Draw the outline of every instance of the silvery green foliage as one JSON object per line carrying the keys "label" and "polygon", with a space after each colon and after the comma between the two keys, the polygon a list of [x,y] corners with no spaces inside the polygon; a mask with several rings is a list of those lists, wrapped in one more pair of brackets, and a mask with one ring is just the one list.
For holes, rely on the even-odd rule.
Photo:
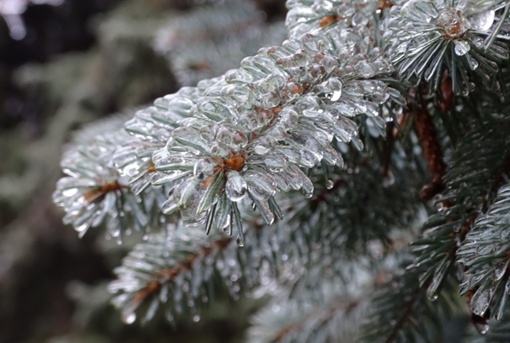
{"label": "silvery green foliage", "polygon": [[289,9],[286,20],[286,24],[289,30],[290,37],[298,37],[306,33],[318,28],[330,25],[327,20],[331,18],[331,22],[342,27],[358,28],[364,30],[371,26],[373,30],[377,25],[373,25],[376,13],[379,13],[378,8],[378,1],[370,0],[287,0],[287,6]]}
{"label": "silvery green foliage", "polygon": [[147,241],[137,245],[124,260],[122,266],[115,269],[117,279],[110,284],[109,289],[115,296],[112,301],[115,306],[121,309],[123,321],[129,324],[134,322],[138,315],[145,321],[152,319],[161,304],[167,319],[172,323],[178,317],[184,317],[198,321],[220,288],[226,290],[232,299],[239,299],[242,293],[259,285],[263,274],[267,280],[276,265],[263,251],[276,251],[270,240],[271,236],[267,233],[260,235],[250,231],[249,244],[240,250],[229,235],[216,231],[207,236],[202,228],[188,228],[171,224],[164,233],[150,235]]}
{"label": "silvery green foliage", "polygon": [[257,27],[264,19],[263,13],[256,8],[253,2],[244,0],[224,0],[222,3],[215,6],[209,6],[199,7],[186,15],[179,16],[160,29],[154,41],[154,49],[162,53],[168,53],[185,47],[198,41],[214,41],[219,42],[229,37],[233,37],[237,35],[239,30],[251,27]]}
{"label": "silvery green foliage", "polygon": [[263,14],[254,5],[252,1],[240,0],[222,2],[215,6],[199,7],[188,14],[177,18],[161,29],[156,35],[154,46],[155,50],[163,55],[168,59],[172,71],[181,87],[195,85],[201,80],[217,76],[238,65],[243,58],[254,54],[261,47],[279,44],[287,37],[287,32],[282,22],[267,24]]}
{"label": "silvery green foliage", "polygon": [[[271,297],[265,306],[251,318],[252,327],[248,331],[249,342],[329,342],[334,341],[359,342],[366,332],[360,329],[366,322],[366,317],[373,295],[391,276],[390,272],[409,258],[407,245],[412,238],[409,232],[399,231],[393,237],[396,243],[389,249],[374,246],[365,255],[350,258],[334,256],[341,267],[328,269],[334,265],[324,261],[322,270],[313,267],[323,263],[316,261],[309,265],[295,255],[289,255],[281,265],[278,277],[270,279],[253,292],[255,297]],[[328,244],[335,245],[331,240],[322,243],[310,242],[309,245],[317,250],[326,249]],[[299,241],[299,238],[286,237],[287,241]],[[332,252],[325,252],[323,258],[327,257]],[[300,242],[295,246],[304,246],[306,243]],[[374,257],[378,260],[378,265],[373,264]],[[325,235],[324,240],[330,238]]]}
{"label": "silvery green foliage", "polygon": [[56,6],[62,4],[65,0],[0,0],[0,14],[4,19],[10,31],[11,37],[14,39],[19,40],[23,39],[26,35],[26,29],[21,16],[26,10],[30,4],[46,4]]}
{"label": "silvery green foliage", "polygon": [[[504,164],[509,152],[510,139],[508,135],[510,124],[509,120],[501,120],[479,127],[467,133],[452,157],[449,169],[444,177],[446,188],[435,200],[438,211],[429,216],[428,220],[424,223],[422,237],[414,243],[413,250],[416,256],[414,264],[415,268],[426,268],[420,276],[420,284],[427,289],[427,294],[430,299],[436,299],[445,281],[455,266],[455,257],[458,250],[465,238],[466,230],[470,230],[472,220],[478,216],[486,205],[484,199],[490,196],[491,189],[494,185],[493,175],[504,169]],[[484,145],[484,151],[477,148]],[[476,172],[464,172],[467,170]]]}
{"label": "silvery green foliage", "polygon": [[493,317],[497,320],[501,320],[506,310],[510,293],[509,267],[510,261],[508,254],[510,250],[509,230],[510,222],[510,188],[508,184],[500,188],[496,198],[489,208],[487,212],[478,217],[474,223],[473,228],[467,235],[457,253],[457,261],[463,265],[465,269],[460,287],[461,294],[473,292],[470,302],[472,312],[481,317]]}
{"label": "silvery green foliage", "polygon": [[167,214],[179,208],[184,222],[191,225],[200,225],[208,218],[220,228],[228,227],[238,202],[246,198],[253,202],[268,224],[272,223],[279,211],[273,197],[278,191],[301,190],[309,197],[313,194],[313,184],[299,168],[311,168],[323,162],[332,165],[342,166],[342,157],[331,145],[334,138],[342,142],[351,143],[358,149],[362,148],[356,125],[350,118],[357,116],[371,117],[384,133],[385,120],[380,117],[380,108],[394,92],[381,79],[389,77],[393,70],[376,47],[371,45],[363,30],[352,30],[334,26],[285,41],[282,46],[261,49],[257,55],[243,60],[240,69],[229,72],[204,91],[204,96],[194,99],[188,118],[180,122],[180,127],[174,130],[164,149],[158,151],[152,156],[156,170],[170,179],[182,179],[174,188],[172,195],[162,208]]}
{"label": "silvery green foliage", "polygon": [[[244,57],[255,54],[259,47],[280,44],[286,37],[287,33],[282,22],[278,22],[269,25],[261,22],[260,26],[252,27],[242,30],[236,35],[219,42],[209,41],[202,41],[186,44],[186,46],[175,50],[167,54],[171,68],[179,84],[184,86],[195,85],[201,80],[217,76],[223,74],[234,66],[237,66]],[[207,54],[202,53],[207,50]]]}
{"label": "silvery green foliage", "polygon": [[[498,63],[509,58],[508,46],[500,39],[508,39],[500,29],[508,30],[507,10],[505,1],[431,0],[411,0],[409,1],[397,1],[397,5],[393,6],[385,23],[386,29],[384,36],[390,58],[403,78],[417,84],[421,82],[427,82],[436,90],[446,69],[451,78],[454,93],[466,95],[474,89],[475,82],[488,85],[497,90],[499,86],[494,78],[499,69]],[[489,39],[494,32],[496,41]]]}
{"label": "silvery green foliage", "polygon": [[[82,131],[75,137],[74,142],[64,154],[61,163],[61,167],[66,176],[59,180],[52,200],[65,211],[64,223],[73,225],[82,237],[89,228],[98,226],[106,220],[107,226],[107,237],[114,237],[120,242],[123,235],[134,231],[145,232],[152,228],[157,229],[165,221],[164,217],[154,210],[159,208],[164,196],[161,189],[152,188],[144,193],[137,195],[128,187],[128,178],[122,175],[114,165],[112,157],[118,148],[124,146],[130,146],[135,140],[122,129],[125,117],[116,117],[99,124],[94,124]],[[140,160],[138,164],[143,165],[144,161]]]}
{"label": "silvery green foliage", "polygon": [[[285,290],[281,290],[270,302],[253,316],[251,321],[252,325],[248,332],[248,342],[253,343],[279,342],[286,343],[314,342],[321,343],[336,341],[350,341],[359,334],[357,330],[362,322],[362,314],[366,307],[368,298],[365,293],[367,289],[361,285],[359,281],[353,275],[350,279],[350,286],[329,283],[325,282],[313,292],[317,297],[312,300],[308,298],[289,299],[285,294]],[[278,285],[273,287],[278,289]]]}

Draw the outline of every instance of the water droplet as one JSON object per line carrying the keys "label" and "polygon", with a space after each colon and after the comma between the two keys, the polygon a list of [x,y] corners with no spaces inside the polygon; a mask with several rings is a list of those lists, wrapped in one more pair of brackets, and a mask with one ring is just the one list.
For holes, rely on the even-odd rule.
{"label": "water droplet", "polygon": [[338,101],[340,98],[342,94],[342,92],[337,90],[335,91],[331,94],[330,99],[332,101]]}
{"label": "water droplet", "polygon": [[479,65],[478,61],[469,55],[467,55],[467,60],[471,70],[473,70],[473,71],[477,69]]}
{"label": "water droplet", "polygon": [[197,313],[196,315],[194,315],[192,319],[193,319],[194,322],[199,322],[200,321],[200,317]]}
{"label": "water droplet", "polygon": [[326,183],[326,188],[329,190],[333,188],[334,184],[335,183],[331,180],[327,180]]}
{"label": "water droplet", "polygon": [[195,163],[193,172],[196,177],[201,180],[205,179],[208,176],[212,175],[215,166],[211,163],[208,161],[201,159],[203,160],[199,160]]}
{"label": "water droplet", "polygon": [[508,265],[506,264],[502,264],[504,265],[498,266],[495,270],[495,281],[498,281],[502,279],[506,272]]}
{"label": "water droplet", "polygon": [[247,184],[244,178],[236,171],[229,171],[227,175],[227,180],[225,190],[227,197],[232,201],[238,201],[242,199],[245,195],[247,187]]}
{"label": "water droplet", "polygon": [[392,186],[395,182],[395,179],[394,175],[390,170],[383,178],[383,185],[384,187],[388,187]]}
{"label": "water droplet", "polygon": [[324,111],[320,110],[310,109],[306,109],[302,112],[305,117],[312,118],[318,117]]}
{"label": "water droplet", "polygon": [[243,239],[242,240],[240,236],[238,236],[236,240],[237,245],[240,247],[244,247],[245,243]]}
{"label": "water droplet", "polygon": [[495,10],[492,9],[485,12],[477,14],[469,18],[469,23],[470,23],[473,30],[484,32],[488,31],[494,22],[495,16]]}
{"label": "water droplet", "polygon": [[490,329],[490,325],[489,324],[485,319],[481,318],[479,318],[477,322],[476,320],[475,323],[474,322],[476,328],[481,335],[486,335]]}
{"label": "water droplet", "polygon": [[254,152],[259,155],[263,155],[267,154],[270,150],[270,149],[271,148],[260,145],[256,145],[255,147],[254,145]]}
{"label": "water droplet", "polygon": [[131,312],[123,315],[122,320],[125,324],[129,325],[134,323],[136,319],[136,314],[133,312]]}
{"label": "water droplet", "polygon": [[463,41],[458,40],[454,41],[455,46],[454,49],[456,55],[459,56],[463,56],[468,52],[470,51],[470,47],[468,42],[464,41]]}
{"label": "water droplet", "polygon": [[63,195],[67,197],[70,197],[74,195],[78,192],[78,189],[76,188],[70,188],[72,189],[67,189],[62,192]]}
{"label": "water droplet", "polygon": [[435,301],[438,299],[438,295],[437,293],[433,293],[431,294],[427,294],[430,301],[434,302]]}
{"label": "water droplet", "polygon": [[361,60],[355,65],[355,69],[358,74],[363,78],[368,78],[372,77],[375,73],[374,68],[366,61],[365,60]]}
{"label": "water droplet", "polygon": [[474,295],[471,300],[471,309],[473,313],[481,317],[483,317],[490,305],[490,303],[492,295],[491,289],[484,290],[478,289]]}

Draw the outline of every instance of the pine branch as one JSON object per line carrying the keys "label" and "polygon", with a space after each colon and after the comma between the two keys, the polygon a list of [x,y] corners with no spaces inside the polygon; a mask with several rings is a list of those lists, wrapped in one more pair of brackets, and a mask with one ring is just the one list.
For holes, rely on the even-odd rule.
{"label": "pine branch", "polygon": [[508,242],[508,227],[510,223],[510,187],[506,184],[499,191],[497,196],[484,214],[479,216],[457,252],[457,262],[465,267],[460,293],[465,295],[469,294],[471,309],[474,314],[486,319],[493,318],[501,320],[507,307],[508,290],[506,285],[510,277],[510,246]]}
{"label": "pine branch", "polygon": [[[501,121],[473,129],[452,155],[450,166],[444,178],[446,189],[437,201],[442,208],[428,219],[423,228],[423,237],[413,244],[414,262],[398,280],[401,281],[391,283],[387,290],[374,299],[375,311],[368,327],[371,331],[367,336],[367,341],[373,339],[388,342],[409,342],[428,335],[423,319],[428,318],[435,321],[442,311],[447,311],[450,305],[443,300],[451,296],[452,288],[445,289],[448,277],[452,274],[459,245],[465,238],[474,222],[485,205],[494,183],[499,177],[505,159],[509,157],[507,149],[509,121]],[[441,325],[439,320],[434,331],[441,330]],[[434,307],[437,301],[439,308]],[[416,318],[422,318],[421,322]]]}
{"label": "pine branch", "polygon": [[[416,217],[421,205],[416,196],[409,191],[418,187],[420,180],[414,167],[406,158],[401,146],[397,141],[392,156],[392,162],[389,168],[390,175],[385,177],[382,173],[382,164],[376,162],[370,152],[360,154],[352,152],[347,155],[349,162],[343,170],[335,170],[328,173],[331,179],[323,181],[325,170],[314,170],[308,173],[317,188],[317,192],[310,200],[289,194],[286,206],[291,208],[286,217],[279,224],[281,230],[291,230],[292,235],[281,239],[293,242],[306,242],[312,246],[316,245],[321,247],[315,259],[309,261],[309,268],[315,268],[314,265],[334,270],[341,268],[341,264],[335,262],[349,257],[367,253],[371,244],[390,245],[396,231],[403,230],[407,231],[409,226]],[[331,261],[331,265],[326,267],[325,261]],[[386,199],[392,199],[391,204]]]}
{"label": "pine branch", "polygon": [[[170,64],[171,69],[175,76],[180,86],[189,86],[196,85],[199,81],[217,76],[226,72],[234,66],[238,66],[242,59],[248,56],[255,54],[259,48],[279,44],[286,38],[287,32],[282,21],[271,24],[261,22],[256,25],[252,25],[243,30],[232,30],[232,33],[220,40],[199,40],[196,42],[190,42],[177,49],[173,49],[169,52],[165,54]],[[202,51],[208,51],[205,56]]]}
{"label": "pine branch", "polygon": [[[252,1],[245,0],[241,1],[236,0],[207,7],[200,7],[186,15],[177,18],[160,30],[156,37],[155,50],[167,57],[172,71],[181,86],[195,85],[201,80],[217,76],[238,65],[243,58],[254,54],[261,47],[279,44],[286,38],[287,32],[282,22],[268,25],[264,20],[264,15],[256,9]],[[207,50],[207,54],[202,53]]]}
{"label": "pine branch", "polygon": [[449,288],[432,301],[427,296],[427,289],[428,283],[420,283],[419,278],[424,268],[413,268],[395,277],[376,293],[372,302],[372,309],[368,322],[362,330],[365,334],[363,338],[365,342],[383,342],[387,343],[402,342],[408,343],[412,342],[433,341],[431,337],[440,336],[444,329],[441,325],[449,318],[453,308],[460,308],[460,299],[451,298],[455,291],[456,285],[454,281],[447,283]]}
{"label": "pine branch", "polygon": [[[105,219],[107,223],[107,236],[115,238],[118,242],[122,242],[122,235],[131,233],[133,231],[145,232],[151,229],[157,229],[166,219],[156,211],[164,199],[163,189],[150,188],[137,195],[132,192],[127,181],[114,166],[111,160],[114,153],[119,146],[128,146],[134,143],[134,139],[123,131],[119,131],[125,121],[125,117],[117,117],[101,123],[94,124],[77,134],[72,145],[64,155],[61,164],[63,172],[67,175],[59,180],[53,196],[53,201],[67,212],[64,218],[64,224],[72,224],[82,237],[90,227],[98,227]],[[138,155],[137,164],[148,172],[150,168],[150,156],[143,158]]]}
{"label": "pine branch", "polygon": [[434,298],[440,288],[443,281],[454,265],[456,252],[470,230],[472,224],[486,205],[494,185],[503,171],[502,168],[510,156],[507,148],[509,124],[506,120],[479,127],[471,131],[453,154],[449,168],[444,179],[447,188],[438,200],[439,211],[428,219],[423,228],[423,237],[414,244],[414,251],[417,257],[414,265],[427,265],[428,269],[421,277],[421,283],[431,282],[428,288],[429,297]]}
{"label": "pine branch", "polygon": [[[453,93],[465,96],[474,90],[475,84],[479,87],[486,87],[496,92],[501,88],[495,77],[499,70],[498,63],[508,60],[508,48],[503,40],[494,40],[490,46],[483,43],[483,38],[500,31],[497,23],[507,20],[506,15],[497,10],[504,1],[498,1],[487,3],[452,1],[413,0],[405,2],[401,2],[391,8],[387,22],[388,26],[383,36],[388,43],[388,51],[392,61],[404,79],[410,81],[416,85],[427,83],[432,93],[439,90],[444,70],[451,76]],[[409,28],[402,31],[402,27]]]}
{"label": "pine branch", "polygon": [[[196,223],[207,222],[220,228],[226,225],[213,217],[224,217],[222,210],[228,211],[245,197],[251,200],[269,225],[277,214],[270,205],[276,192],[290,189],[279,181],[287,180],[293,189],[300,189],[310,197],[314,186],[298,167],[313,167],[321,161],[333,165],[341,164],[341,157],[330,145],[334,136],[344,142],[351,142],[360,149],[362,144],[357,135],[356,125],[346,117],[364,114],[369,118],[378,118],[379,108],[388,98],[396,96],[383,82],[376,79],[391,75],[391,69],[386,69],[384,59],[371,60],[378,49],[362,43],[362,32],[351,31],[344,45],[338,41],[337,32],[341,27],[333,26],[313,34],[286,41],[285,45],[260,50],[259,55],[243,60],[240,70],[230,72],[227,76],[198,85],[198,89],[205,89],[203,97],[193,99],[188,119],[172,132],[172,137],[164,148],[152,155],[156,171],[165,180],[176,181],[171,198],[163,205],[163,212],[170,213],[179,208],[185,222]],[[384,133],[384,119],[374,121]],[[346,66],[353,62],[357,64],[356,70]],[[242,228],[238,227],[238,233],[242,235]],[[347,45],[350,40],[357,45]],[[324,50],[318,46],[330,46]],[[367,51],[367,55],[356,51]],[[213,208],[221,211],[213,213]]]}
{"label": "pine branch", "polygon": [[331,290],[321,300],[314,302],[306,299],[278,300],[273,300],[252,319],[253,324],[249,332],[249,342],[257,343],[268,342],[274,343],[289,342],[327,342],[343,340],[353,336],[355,326],[349,326],[358,320],[363,307],[363,298],[355,298],[345,295],[340,295]]}
{"label": "pine branch", "polygon": [[[393,235],[392,245],[383,247],[373,244],[371,249],[364,255],[357,258],[344,256],[335,251],[345,249],[332,240],[323,239],[322,243],[307,242],[304,249],[311,249],[301,257],[299,252],[292,253],[286,245],[293,245],[305,240],[297,235],[291,239],[287,239],[282,252],[287,257],[283,260],[280,276],[254,293],[272,297],[265,307],[254,316],[250,337],[250,342],[319,342],[342,341],[357,342],[354,337],[359,337],[364,330],[359,327],[364,320],[371,299],[370,295],[388,280],[388,273],[407,256],[407,247],[411,238],[408,233],[399,231],[397,235]],[[322,230],[318,232],[311,230],[310,235],[327,234]]]}
{"label": "pine branch", "polygon": [[207,41],[220,41],[225,39],[230,36],[235,36],[241,31],[245,31],[258,26],[263,22],[264,16],[254,5],[252,1],[225,0],[223,4],[212,6],[201,6],[193,10],[188,14],[177,17],[168,24],[159,30],[155,42],[155,49],[160,52],[165,53],[185,47],[187,45]]}
{"label": "pine branch", "polygon": [[[214,290],[214,277],[219,273],[223,275],[229,270],[228,280],[236,280],[226,285],[234,297],[240,290],[240,276],[236,262],[230,260],[234,255],[225,253],[231,242],[231,238],[223,235],[215,235],[207,237],[200,229],[173,228],[168,230],[172,236],[166,234],[151,235],[146,242],[140,243],[124,260],[122,266],[115,269],[118,279],[110,284],[109,291],[117,294],[112,301],[115,306],[121,308],[123,321],[129,324],[133,323],[137,316],[136,312],[143,312],[143,321],[148,321],[153,318],[161,302],[165,304],[165,313],[168,320],[173,321],[176,315],[200,316],[200,312],[215,295]],[[222,262],[222,268],[218,268]]]}

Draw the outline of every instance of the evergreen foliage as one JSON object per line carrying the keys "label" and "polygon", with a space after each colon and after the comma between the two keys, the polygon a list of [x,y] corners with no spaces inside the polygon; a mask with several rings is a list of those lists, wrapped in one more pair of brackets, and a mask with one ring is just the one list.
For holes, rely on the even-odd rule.
{"label": "evergreen foliage", "polygon": [[[152,47],[167,58],[183,87],[175,93],[158,98],[154,104],[83,129],[69,145],[61,164],[65,176],[58,182],[53,201],[65,210],[64,222],[71,224],[82,235],[106,222],[107,236],[118,240],[138,230],[142,239],[115,270],[116,278],[108,287],[125,323],[152,320],[160,311],[171,324],[183,316],[197,321],[207,313],[217,294],[226,294],[234,301],[244,297],[259,299],[264,304],[254,316],[246,339],[252,342],[412,342],[452,341],[510,342],[508,320],[510,285],[510,188],[507,181],[510,170],[509,66],[510,2],[501,0],[287,0],[286,40],[281,39],[279,23],[261,29],[262,18],[249,1],[226,1],[211,4],[171,23],[155,35]],[[254,55],[243,59],[238,68],[227,71],[224,63],[236,63],[238,55],[231,56],[233,62],[216,53],[228,48]],[[203,61],[200,51],[213,50],[211,61]],[[247,52],[263,42],[271,46]]]}

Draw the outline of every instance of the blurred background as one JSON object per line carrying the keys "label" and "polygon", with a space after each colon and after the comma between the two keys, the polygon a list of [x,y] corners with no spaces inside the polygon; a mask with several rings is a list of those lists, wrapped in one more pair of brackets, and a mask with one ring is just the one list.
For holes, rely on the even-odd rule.
{"label": "blurred background", "polygon": [[106,285],[113,277],[112,271],[129,249],[129,243],[121,247],[105,239],[101,230],[91,230],[80,241],[72,228],[63,226],[61,213],[52,204],[51,195],[60,176],[59,162],[62,151],[74,132],[86,124],[115,113],[129,113],[161,96],[175,91],[182,86],[192,86],[202,79],[219,75],[237,66],[242,58],[255,53],[259,47],[278,44],[286,37],[282,21],[285,15],[284,0],[27,0],[0,0],[0,342],[95,343],[124,342],[243,342],[243,332],[256,305],[246,300],[234,304],[219,300],[209,316],[198,323],[179,323],[175,328],[163,320],[144,325],[127,326],[121,323],[119,313],[109,305]]}

